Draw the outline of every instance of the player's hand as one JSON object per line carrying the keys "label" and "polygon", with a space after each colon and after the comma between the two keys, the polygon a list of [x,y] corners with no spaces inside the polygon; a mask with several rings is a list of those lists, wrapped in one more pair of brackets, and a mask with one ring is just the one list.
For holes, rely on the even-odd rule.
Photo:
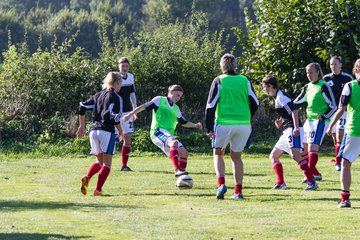
{"label": "player's hand", "polygon": [[133,121],[136,121],[137,119],[137,115],[135,113],[133,116]]}
{"label": "player's hand", "polygon": [[274,121],[276,127],[279,128],[281,127],[283,123],[283,119],[281,118],[279,118]]}
{"label": "player's hand", "polygon": [[327,135],[330,136],[332,135],[332,130],[331,132],[332,127],[330,126],[329,126],[326,132]]}
{"label": "player's hand", "polygon": [[200,129],[204,128],[203,127],[201,123],[199,122],[195,124],[195,128]]}
{"label": "player's hand", "polygon": [[122,119],[125,121],[128,121],[130,119],[131,115],[131,113],[124,115]]}
{"label": "player's hand", "polygon": [[319,114],[317,116],[318,121],[319,120],[324,120],[324,119],[323,115]]}
{"label": "player's hand", "polygon": [[209,139],[213,139],[215,136],[215,135],[213,131],[211,131],[208,133],[206,134],[211,138]]}
{"label": "player's hand", "polygon": [[85,133],[85,131],[84,127],[80,126],[79,127],[76,133],[76,136],[79,138],[83,137]]}
{"label": "player's hand", "polygon": [[297,127],[293,129],[293,135],[296,137],[300,135],[300,129]]}
{"label": "player's hand", "polygon": [[121,133],[122,134],[118,133],[116,136],[117,139],[118,137],[119,141],[120,143],[123,139],[123,134]]}

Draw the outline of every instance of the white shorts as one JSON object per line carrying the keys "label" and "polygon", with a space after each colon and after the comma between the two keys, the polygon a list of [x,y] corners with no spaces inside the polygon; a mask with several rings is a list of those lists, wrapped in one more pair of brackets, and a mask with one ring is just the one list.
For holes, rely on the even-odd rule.
{"label": "white shorts", "polygon": [[[131,118],[127,121],[124,121],[121,117],[121,119],[120,123],[122,128],[123,134],[133,134],[134,132],[134,123],[133,118]],[[117,136],[118,132],[117,128],[115,128],[115,129],[115,133]],[[124,115],[123,116],[127,115],[130,112],[126,112],[122,114]]]}
{"label": "white shorts", "polygon": [[353,137],[347,134],[345,134],[342,141],[338,156],[339,157],[343,158],[348,161],[352,163],[353,162],[357,159],[360,154],[360,137]]}
{"label": "white shorts", "polygon": [[115,150],[115,134],[107,131],[101,130],[92,130],[89,135],[90,139],[91,150],[90,154],[97,155],[101,153],[112,155],[114,154]]}
{"label": "white shorts", "polygon": [[227,146],[230,141],[230,147],[231,151],[236,152],[242,152],[248,141],[252,130],[250,125],[239,125],[233,126],[219,125],[215,124],[214,131],[214,135],[215,135],[212,141],[212,147],[215,149],[220,149],[224,150]]}
{"label": "white shorts", "polygon": [[[167,140],[170,138],[176,139],[173,135],[166,130],[160,128],[154,132],[154,135],[151,135],[151,139],[154,144],[158,147],[169,157],[170,153],[170,149],[166,144]],[[178,148],[183,147],[183,146],[178,140]]]}
{"label": "white shorts", "polygon": [[[344,130],[345,128],[346,121],[347,117],[347,112],[345,111],[341,117],[333,127],[331,130],[331,133],[335,133],[340,130]],[[335,117],[335,113],[331,118],[331,120]]]}
{"label": "white shorts", "polygon": [[326,131],[329,125],[329,122],[322,120],[306,120],[303,127],[304,129],[304,133],[306,136],[306,142],[304,143],[312,144],[316,144],[320,146],[324,137],[326,133]]}
{"label": "white shorts", "polygon": [[304,133],[303,129],[304,128],[300,127],[300,135],[296,137],[293,134],[293,129],[294,128],[290,127],[286,129],[285,129],[277,142],[274,147],[275,148],[283,151],[289,154],[290,154],[290,149],[295,148],[303,149],[303,145],[302,141]]}

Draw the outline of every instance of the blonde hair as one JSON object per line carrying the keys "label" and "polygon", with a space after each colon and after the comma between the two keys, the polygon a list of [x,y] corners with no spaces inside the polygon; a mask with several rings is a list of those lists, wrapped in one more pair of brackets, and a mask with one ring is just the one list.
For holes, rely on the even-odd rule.
{"label": "blonde hair", "polygon": [[237,65],[235,56],[231,54],[227,53],[221,57],[220,64],[220,66],[222,70],[222,71],[229,72],[234,72],[236,68]]}
{"label": "blonde hair", "polygon": [[356,74],[359,74],[360,76],[360,58],[356,60],[354,64],[352,72],[355,77],[358,78]]}
{"label": "blonde hair", "polygon": [[179,85],[175,85],[177,84],[169,86],[168,91],[169,92],[174,91],[178,91],[183,92],[183,88]]}
{"label": "blonde hair", "polygon": [[102,86],[102,89],[108,89],[108,90],[112,88],[113,87],[115,82],[120,81],[120,85],[122,82],[122,75],[118,72],[109,72],[105,78],[104,78]]}
{"label": "blonde hair", "polygon": [[309,64],[306,66],[306,70],[307,69],[311,67],[314,67],[315,70],[319,72],[318,78],[321,79],[323,78],[323,73],[321,67],[319,63],[314,62]]}

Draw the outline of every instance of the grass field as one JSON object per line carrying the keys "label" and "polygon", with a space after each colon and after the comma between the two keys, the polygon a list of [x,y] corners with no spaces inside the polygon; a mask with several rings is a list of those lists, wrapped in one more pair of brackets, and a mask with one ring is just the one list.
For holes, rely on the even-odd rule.
{"label": "grass field", "polygon": [[[236,201],[229,199],[233,189],[230,161],[227,157],[227,185],[231,188],[226,195],[226,199],[222,201],[215,198],[216,179],[214,173],[211,156],[194,155],[190,157],[188,170],[195,183],[192,190],[179,190],[175,188],[175,182],[170,161],[162,156],[154,156],[132,157],[129,164],[136,172],[126,173],[119,171],[120,162],[117,154],[111,173],[104,187],[105,197],[83,196],[79,190],[80,179],[93,161],[93,157],[35,158],[26,157],[16,158],[0,157],[0,239],[345,239],[358,239],[360,235],[360,177],[358,164],[353,165],[352,209],[336,209],[339,198],[339,174],[328,161],[329,157],[321,157],[319,161],[319,169],[322,173],[324,180],[319,183],[319,191],[304,192],[305,185],[300,183],[303,176],[298,168],[286,155],[283,159],[285,178],[288,188],[284,191],[276,191],[270,190],[276,180],[266,155],[245,155],[244,200]],[[97,179],[96,175],[90,183],[89,189],[91,194]]]}

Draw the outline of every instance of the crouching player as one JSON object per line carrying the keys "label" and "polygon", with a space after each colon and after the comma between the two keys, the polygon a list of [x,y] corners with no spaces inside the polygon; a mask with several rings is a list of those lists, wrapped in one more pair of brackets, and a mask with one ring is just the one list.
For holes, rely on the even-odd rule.
{"label": "crouching player", "polygon": [[341,200],[338,206],[340,208],[351,207],[351,204],[349,200],[350,195],[351,177],[351,169],[352,163],[356,160],[360,153],[360,114],[360,59],[357,59],[354,65],[353,72],[357,80],[353,80],[345,85],[342,92],[339,104],[339,108],[336,113],[327,130],[327,134],[331,135],[332,128],[342,116],[347,107],[347,121],[345,129],[345,134],[343,138],[338,156],[342,158],[341,173],[340,178],[342,191],[341,192]]}
{"label": "crouching player", "polygon": [[273,188],[274,189],[286,190],[286,186],[283,173],[283,167],[280,158],[284,152],[288,153],[295,160],[307,179],[308,185],[305,190],[315,190],[318,186],[313,178],[306,159],[302,159],[301,154],[301,150],[303,149],[302,142],[303,131],[302,124],[298,118],[298,110],[296,110],[294,104],[289,96],[285,94],[282,90],[278,88],[278,81],[275,76],[269,75],[262,80],[262,84],[264,91],[275,99],[275,108],[280,117],[275,122],[275,126],[279,129],[282,125],[283,131],[281,136],[271,152],[269,157],[276,175],[277,181]]}
{"label": "crouching player", "polygon": [[84,102],[80,102],[80,125],[77,131],[77,137],[81,138],[85,132],[85,110],[94,110],[93,122],[90,128],[90,134],[91,154],[96,155],[96,162],[91,165],[87,173],[81,180],[81,191],[85,196],[87,193],[89,182],[93,175],[99,172],[96,188],[94,192],[94,196],[102,195],[102,188],[110,172],[115,146],[115,142],[114,125],[119,132],[118,137],[121,138],[122,130],[120,123],[121,117],[121,101],[116,92],[120,90],[122,83],[122,78],[120,74],[116,72],[109,72],[103,82],[102,86],[103,90],[97,93],[92,97]]}
{"label": "crouching player", "polygon": [[187,175],[186,169],[187,165],[188,152],[185,148],[174,135],[175,129],[178,123],[187,128],[193,128],[202,129],[202,125],[200,122],[196,123],[188,122],[182,115],[181,111],[176,103],[180,100],[183,94],[183,88],[179,85],[173,85],[168,88],[168,92],[167,96],[157,96],[150,101],[136,108],[122,118],[124,121],[128,121],[131,117],[140,112],[145,110],[152,111],[152,119],[150,135],[152,142],[157,146],[171,159],[175,173],[175,177],[178,177],[182,175]]}

